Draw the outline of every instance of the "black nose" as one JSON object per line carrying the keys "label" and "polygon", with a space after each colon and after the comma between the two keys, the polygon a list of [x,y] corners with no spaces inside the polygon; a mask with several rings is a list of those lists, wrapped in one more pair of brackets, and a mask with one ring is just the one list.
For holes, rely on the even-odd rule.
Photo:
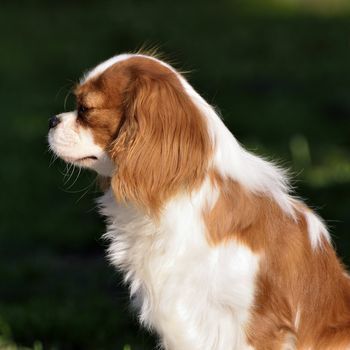
{"label": "black nose", "polygon": [[56,116],[51,117],[49,120],[49,129],[56,127],[60,122],[61,121],[60,118],[55,115]]}

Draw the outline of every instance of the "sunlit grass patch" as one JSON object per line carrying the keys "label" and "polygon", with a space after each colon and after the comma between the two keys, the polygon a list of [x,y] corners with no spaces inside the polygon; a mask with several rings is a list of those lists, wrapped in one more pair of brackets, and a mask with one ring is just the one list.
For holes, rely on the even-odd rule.
{"label": "sunlit grass patch", "polygon": [[40,342],[35,342],[32,348],[25,347],[17,346],[14,342],[10,341],[0,338],[0,350],[43,350],[43,348]]}
{"label": "sunlit grass patch", "polygon": [[34,342],[33,347],[28,347],[18,346],[12,339],[12,333],[10,328],[6,322],[4,322],[0,317],[0,350],[43,350],[43,346],[42,346],[41,342],[37,341]]}
{"label": "sunlit grass patch", "polygon": [[344,12],[350,10],[350,5],[348,0],[273,0],[271,1],[277,5],[283,6],[292,10],[307,11],[317,13],[329,14],[336,13],[340,14]]}
{"label": "sunlit grass patch", "polygon": [[249,9],[253,11],[257,11],[261,10],[265,12],[273,11],[272,12],[298,14],[305,13],[327,16],[332,15],[342,15],[350,12],[350,2],[347,0],[268,0],[264,1],[252,0],[254,1],[247,2],[246,5]]}
{"label": "sunlit grass patch", "polygon": [[312,150],[306,137],[302,135],[295,135],[290,141],[290,148],[294,169],[301,172],[300,177],[302,178],[313,187],[325,187],[331,185],[345,183],[350,183],[350,156],[340,149],[334,146],[327,149],[323,153],[321,158],[320,155],[317,162],[313,161],[312,156]]}

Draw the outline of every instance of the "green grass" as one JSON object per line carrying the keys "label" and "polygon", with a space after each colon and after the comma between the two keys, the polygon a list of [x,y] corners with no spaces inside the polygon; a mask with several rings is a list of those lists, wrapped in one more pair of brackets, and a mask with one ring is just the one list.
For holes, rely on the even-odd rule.
{"label": "green grass", "polygon": [[[2,1],[0,13],[0,36],[2,49],[0,57],[1,137],[0,266],[0,317],[4,326],[0,327],[1,340],[9,349],[18,348],[58,350],[127,350],[126,343],[134,350],[152,349],[156,344],[154,339],[138,328],[136,320],[129,308],[127,291],[122,285],[120,276],[104,259],[105,243],[99,238],[104,231],[104,223],[96,213],[94,199],[98,194],[93,186],[85,193],[95,176],[83,173],[73,186],[75,175],[65,185],[62,173],[66,167],[58,161],[49,167],[51,157],[46,144],[47,121],[50,116],[64,110],[64,101],[69,88],[83,71],[117,52],[134,50],[144,43],[161,44],[161,49],[184,70],[193,70],[189,77],[194,86],[213,104],[219,106],[226,123],[241,142],[260,154],[280,160],[295,173],[297,192],[329,222],[339,252],[346,262],[350,262],[350,242],[348,231],[350,224],[350,108],[349,97],[350,75],[350,22],[346,12],[328,15],[297,6],[278,9],[240,1],[181,1],[171,2],[156,0],[151,3],[139,0],[118,2],[104,0],[97,2],[90,0],[52,2],[40,0],[23,2]],[[74,103],[68,98],[67,109]]]}

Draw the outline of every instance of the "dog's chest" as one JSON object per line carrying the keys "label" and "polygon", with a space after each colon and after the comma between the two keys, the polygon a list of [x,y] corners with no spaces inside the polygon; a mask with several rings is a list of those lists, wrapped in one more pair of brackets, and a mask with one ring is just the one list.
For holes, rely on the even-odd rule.
{"label": "dog's chest", "polygon": [[[189,200],[175,202],[168,206],[161,220],[157,224],[134,208],[117,204],[109,192],[101,199],[102,213],[108,217],[107,236],[110,242],[108,253],[111,261],[118,269],[122,270],[138,308],[141,322],[156,329],[163,337],[164,346],[168,349],[210,349],[245,349],[244,325],[246,324],[254,295],[255,277],[258,266],[258,258],[246,248],[233,242],[220,247],[211,247],[207,244],[205,230],[200,211]],[[194,339],[203,339],[203,344],[194,343]],[[237,347],[232,347],[232,343],[238,343]]]}
{"label": "dog's chest", "polygon": [[[116,203],[111,193],[107,193],[100,200],[102,214],[107,217],[107,232],[105,236],[111,242],[108,250],[109,256],[113,264],[124,272],[127,282],[131,284],[132,292],[136,292],[136,282],[140,288],[151,290],[154,293],[160,294],[166,285],[176,283],[172,280],[179,279],[183,282],[191,273],[200,274],[198,267],[207,260],[210,249],[203,233],[203,224],[192,205],[187,205],[187,211],[183,203],[174,203],[168,207],[161,219],[156,223],[132,206],[123,205]],[[191,271],[191,266],[196,267],[195,271]]]}

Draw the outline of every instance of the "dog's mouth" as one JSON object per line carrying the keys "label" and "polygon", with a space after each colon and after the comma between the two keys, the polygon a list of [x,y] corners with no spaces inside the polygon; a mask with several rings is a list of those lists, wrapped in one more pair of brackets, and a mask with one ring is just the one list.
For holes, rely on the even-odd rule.
{"label": "dog's mouth", "polygon": [[91,160],[95,160],[99,159],[95,156],[89,156],[85,157],[78,159],[78,161]]}
{"label": "dog's mouth", "polygon": [[90,164],[98,160],[98,157],[91,155],[92,156],[88,156],[80,158],[62,157],[66,162],[73,163],[77,164],[86,165]]}

